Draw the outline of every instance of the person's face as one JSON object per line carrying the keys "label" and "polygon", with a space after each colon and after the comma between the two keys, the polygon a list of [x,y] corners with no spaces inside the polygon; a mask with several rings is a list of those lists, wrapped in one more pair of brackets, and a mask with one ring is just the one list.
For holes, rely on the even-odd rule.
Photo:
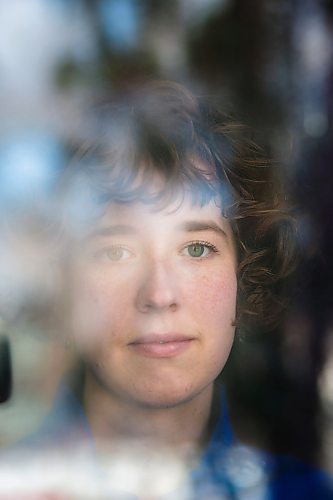
{"label": "person's face", "polygon": [[111,203],[93,231],[81,243],[69,266],[70,329],[79,352],[100,384],[113,396],[125,401],[151,407],[175,406],[212,389],[213,383],[225,364],[233,342],[237,284],[236,277],[236,256],[230,224],[221,215],[220,210],[213,201],[201,208],[184,199],[181,205],[157,210],[152,205],[139,202],[121,204]]}

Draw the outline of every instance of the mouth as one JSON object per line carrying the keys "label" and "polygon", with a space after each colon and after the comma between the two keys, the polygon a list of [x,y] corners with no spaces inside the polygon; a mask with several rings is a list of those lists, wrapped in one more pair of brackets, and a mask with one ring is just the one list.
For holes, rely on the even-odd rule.
{"label": "mouth", "polygon": [[129,344],[129,347],[135,351],[136,353],[147,357],[158,358],[170,358],[179,355],[188,349],[195,339],[194,338],[174,333],[169,333],[157,334],[153,334],[143,335]]}

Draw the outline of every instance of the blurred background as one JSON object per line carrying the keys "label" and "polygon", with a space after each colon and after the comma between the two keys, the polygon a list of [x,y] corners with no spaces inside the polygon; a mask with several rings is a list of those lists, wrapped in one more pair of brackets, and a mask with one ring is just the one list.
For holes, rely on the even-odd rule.
{"label": "blurred background", "polygon": [[295,297],[280,328],[237,343],[225,375],[235,429],[245,441],[280,453],[290,453],[333,471],[333,319],[332,308],[333,266],[330,259],[333,254],[333,142],[331,138],[333,123],[333,0],[81,0],[0,0],[0,225],[1,229],[0,262],[0,293],[3,319],[0,328],[9,340],[13,367],[11,397],[5,384],[10,381],[5,350],[1,356],[2,400],[0,407],[0,446],[5,446],[34,429],[49,407],[62,374],[71,361],[66,349],[44,338],[42,324],[34,331],[23,323],[7,329],[6,315],[26,306],[37,289],[42,296],[50,286],[40,251],[47,242],[31,238],[32,230],[19,215],[32,209],[42,213],[49,209],[47,202],[54,178],[70,156],[69,145],[84,137],[87,104],[102,100],[125,87],[150,78],[161,78],[182,82],[196,93],[212,96],[222,108],[250,126],[255,140],[262,145],[283,171],[295,201],[301,262]]}

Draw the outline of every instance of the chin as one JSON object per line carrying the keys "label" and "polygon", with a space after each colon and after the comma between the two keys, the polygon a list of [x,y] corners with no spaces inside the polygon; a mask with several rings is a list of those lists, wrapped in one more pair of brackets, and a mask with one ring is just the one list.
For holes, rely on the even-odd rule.
{"label": "chin", "polygon": [[182,387],[165,390],[165,386],[162,390],[147,390],[142,395],[137,393],[135,396],[135,402],[143,408],[158,409],[176,408],[193,400],[201,394],[209,389],[210,385],[208,387],[192,388],[189,391],[188,387]]}
{"label": "chin", "polygon": [[180,406],[192,398],[187,399],[183,397],[178,397],[178,398],[173,395],[166,397],[163,395],[158,395],[155,397],[153,397],[137,400],[138,405],[139,405],[143,408],[161,410],[159,409],[175,408]]}

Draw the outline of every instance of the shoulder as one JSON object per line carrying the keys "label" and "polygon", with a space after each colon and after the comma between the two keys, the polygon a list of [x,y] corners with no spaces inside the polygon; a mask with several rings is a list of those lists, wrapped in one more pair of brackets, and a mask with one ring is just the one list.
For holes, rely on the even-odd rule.
{"label": "shoulder", "polygon": [[73,392],[66,384],[62,384],[59,388],[51,409],[45,417],[36,431],[23,438],[10,448],[3,453],[1,458],[27,453],[31,454],[47,450],[51,451],[69,444],[81,443],[90,441],[90,430],[83,410],[79,401]]}
{"label": "shoulder", "polygon": [[[79,402],[71,390],[63,384],[59,390],[52,408],[36,431],[30,435],[22,439],[13,446],[2,451],[0,455],[0,496],[8,493],[8,498],[31,498],[48,498],[50,491],[60,491],[68,485],[75,487],[77,482],[80,486],[81,482],[73,481],[73,478],[85,478],[92,483],[95,478],[92,465],[93,461],[93,446],[85,416]],[[59,498],[55,494],[54,498]]]}
{"label": "shoulder", "polygon": [[[216,491],[216,495],[222,491],[227,498],[243,498],[294,500],[333,499],[333,477],[329,474],[294,457],[274,454],[241,443],[234,434],[232,428],[229,417],[226,397],[222,389],[220,396],[220,404],[218,409],[219,415],[212,433],[211,438],[203,455],[199,466],[194,474],[194,480],[199,490],[205,487],[209,491]],[[205,491],[200,494],[204,498]]]}
{"label": "shoulder", "polygon": [[197,491],[199,491],[202,498],[207,496],[208,492],[213,492],[217,495],[223,493],[226,498],[232,498],[288,500],[311,500],[315,499],[326,500],[333,500],[333,477],[326,473],[293,457],[276,455],[236,442],[229,446],[221,446],[215,449],[215,457],[204,458],[194,476]]}
{"label": "shoulder", "polygon": [[303,462],[293,457],[277,455],[272,457],[273,468],[271,478],[271,487],[274,494],[273,498],[283,498],[287,500],[298,500],[313,499],[317,498],[323,500],[333,499],[333,476],[318,468]]}

